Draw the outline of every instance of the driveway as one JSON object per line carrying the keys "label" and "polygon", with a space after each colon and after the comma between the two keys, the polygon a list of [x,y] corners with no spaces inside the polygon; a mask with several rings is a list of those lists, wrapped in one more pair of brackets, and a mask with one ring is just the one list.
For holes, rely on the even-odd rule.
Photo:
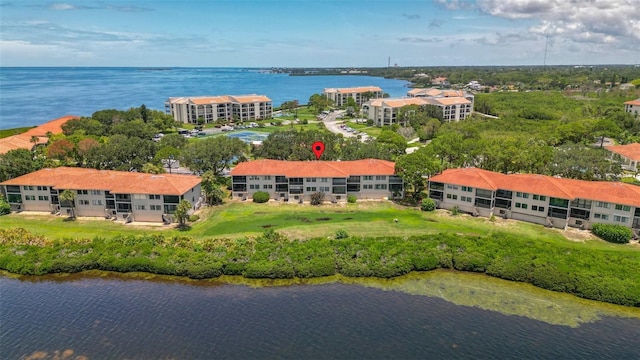
{"label": "driveway", "polygon": [[[337,117],[345,113],[345,111],[339,111],[331,112],[324,117],[322,121],[326,126],[329,131],[336,134],[341,134],[345,137],[354,137],[359,136],[342,128],[341,124],[345,120]],[[366,141],[370,137],[366,134],[361,134],[360,137],[361,141]]]}

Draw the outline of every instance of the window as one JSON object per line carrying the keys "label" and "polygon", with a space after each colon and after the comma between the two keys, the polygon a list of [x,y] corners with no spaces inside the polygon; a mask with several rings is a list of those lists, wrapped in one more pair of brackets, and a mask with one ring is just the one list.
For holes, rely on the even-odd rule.
{"label": "window", "polygon": [[363,176],[363,180],[373,180],[373,176]]}
{"label": "window", "polygon": [[576,199],[572,201],[571,202],[571,207],[578,208],[586,209],[590,209],[592,204],[592,201],[590,200],[580,199]]}
{"label": "window", "polygon": [[306,191],[309,192],[313,192],[317,191],[317,188],[315,187],[306,187]]}
{"label": "window", "polygon": [[533,200],[539,200],[539,196],[534,194],[533,197],[532,195]]}
{"label": "window", "polygon": [[134,194],[133,197],[134,199],[141,200],[147,199],[147,195],[145,194]]}
{"label": "window", "polygon": [[362,189],[373,189],[373,184],[363,184],[362,187]]}
{"label": "window", "polygon": [[100,190],[91,190],[91,195],[101,195],[102,193],[102,191]]}
{"label": "window", "polygon": [[146,210],[146,209],[145,205],[136,205],[135,208],[137,210]]}
{"label": "window", "polygon": [[306,178],[306,182],[316,182],[316,178]]}
{"label": "window", "polygon": [[538,207],[538,211],[540,212],[544,212],[545,211],[545,207],[540,207],[542,206]]}
{"label": "window", "polygon": [[550,198],[550,205],[556,207],[567,208],[569,204],[569,200],[556,198],[551,197],[553,198]]}
{"label": "window", "polygon": [[374,179],[379,180],[386,180],[386,176],[376,176],[376,178]]}
{"label": "window", "polygon": [[516,208],[521,208],[521,205],[523,204],[516,202],[515,205]]}
{"label": "window", "polygon": [[378,190],[383,190],[387,189],[387,184],[375,184],[375,189]]}
{"label": "window", "polygon": [[102,200],[92,200],[92,205],[103,205],[103,204]]}
{"label": "window", "polygon": [[594,215],[594,219],[597,219],[608,220],[608,215],[606,214],[595,213]]}
{"label": "window", "polygon": [[615,206],[615,210],[630,211],[630,206],[616,204]]}
{"label": "window", "polygon": [[540,201],[546,201],[546,196],[540,195],[539,198]]}
{"label": "window", "polygon": [[264,180],[271,180],[271,176],[269,175],[265,176],[264,175]]}
{"label": "window", "polygon": [[537,211],[538,207],[536,205],[532,205],[532,211]]}
{"label": "window", "polygon": [[523,198],[528,199],[529,198],[529,194],[527,193],[523,193],[522,196]]}
{"label": "window", "polygon": [[616,222],[627,223],[629,218],[624,216],[614,215],[614,221]]}
{"label": "window", "polygon": [[160,200],[160,195],[149,195],[149,199],[154,200]]}
{"label": "window", "polygon": [[249,176],[249,180],[259,180],[259,176]]}
{"label": "window", "polygon": [[161,205],[150,205],[150,210],[155,211],[161,211],[162,208]]}
{"label": "window", "polygon": [[447,189],[458,190],[458,186],[454,185],[447,184]]}
{"label": "window", "polygon": [[49,197],[47,196],[38,196],[38,200],[43,201],[48,201],[49,199]]}
{"label": "window", "polygon": [[599,201],[597,202],[596,203],[596,207],[605,208],[607,209],[610,208],[610,203],[605,202],[601,202]]}
{"label": "window", "polygon": [[88,194],[88,190],[77,190],[77,194],[82,195],[86,195]]}
{"label": "window", "polygon": [[522,192],[518,192],[516,193],[516,197],[517,197],[521,198],[522,196]]}
{"label": "window", "polygon": [[23,189],[26,190],[34,190],[34,186],[23,186]]}
{"label": "window", "polygon": [[457,200],[457,195],[453,194],[447,194],[447,197],[448,199]]}
{"label": "window", "polygon": [[271,184],[265,184],[264,186],[263,184],[263,189],[273,189],[273,185]]}
{"label": "window", "polygon": [[523,203],[521,207],[523,209],[527,209],[528,208],[528,204]]}
{"label": "window", "polygon": [[472,197],[462,196],[461,197],[461,201],[466,202],[472,202]]}
{"label": "window", "polygon": [[48,188],[47,186],[37,186],[37,190],[41,191],[45,191],[49,189]]}
{"label": "window", "polygon": [[473,188],[472,187],[462,186],[462,191],[471,192],[473,191]]}
{"label": "window", "polygon": [[89,200],[81,199],[79,201],[79,205],[88,205],[90,204]]}
{"label": "window", "polygon": [[259,184],[250,184],[249,187],[249,189],[258,190],[259,190],[260,186]]}
{"label": "window", "polygon": [[323,182],[328,182],[328,178],[321,178],[320,181]]}
{"label": "window", "polygon": [[319,191],[324,192],[328,192],[330,191],[330,187],[319,187]]}
{"label": "window", "polygon": [[35,195],[25,195],[25,200],[30,200],[28,201],[35,200]]}

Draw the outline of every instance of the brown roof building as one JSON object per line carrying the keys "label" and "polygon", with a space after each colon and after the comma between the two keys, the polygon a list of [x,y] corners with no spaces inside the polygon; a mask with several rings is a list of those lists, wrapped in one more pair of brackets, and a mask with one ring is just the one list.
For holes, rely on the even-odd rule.
{"label": "brown roof building", "polygon": [[[195,209],[200,205],[201,190],[200,185],[201,180],[198,176],[174,174],[152,174],[65,167],[47,168],[0,183],[13,209],[19,211],[49,211],[55,213],[64,213],[73,208],[76,216],[104,216],[110,218],[124,218],[129,220],[159,222],[169,220],[180,200],[188,200]],[[65,190],[73,190],[76,194],[75,207],[60,202],[59,194]]]}
{"label": "brown roof building", "polygon": [[199,96],[197,97],[171,97],[165,103],[165,110],[167,114],[171,114],[176,121],[195,124],[199,118],[205,119],[205,123],[214,122],[219,119],[227,121],[235,120],[244,121],[266,119],[271,118],[273,114],[272,103],[271,99],[263,95],[250,94],[250,95]]}
{"label": "brown roof building", "polygon": [[264,191],[269,193],[272,199],[287,201],[292,200],[300,202],[310,199],[311,194],[318,192],[324,193],[327,200],[334,201],[346,201],[347,195],[352,195],[362,199],[378,199],[398,197],[402,195],[403,187],[402,180],[395,175],[395,163],[389,161],[374,159],[351,161],[299,161],[259,160],[240,163],[231,170],[233,197],[243,199],[249,199],[256,191]]}
{"label": "brown roof building", "polygon": [[640,187],[620,182],[589,181],[559,178],[534,174],[512,174],[508,175],[475,168],[463,168],[459,169],[449,169],[429,179],[430,197],[437,200],[439,207],[449,209],[457,206],[460,210],[474,214],[488,217],[494,215],[563,228],[567,226],[590,228],[593,223],[610,223],[640,229]]}
{"label": "brown roof building", "polygon": [[630,171],[637,171],[640,167],[640,143],[633,143],[625,145],[620,145],[608,146],[605,148],[614,153],[619,155],[623,160],[623,168]]}
{"label": "brown roof building", "polygon": [[63,125],[70,120],[80,118],[76,116],[65,116],[50,121],[29,130],[23,133],[0,139],[0,154],[3,154],[15,149],[23,149],[32,150],[37,145],[46,144],[48,141],[47,133],[58,134],[62,133],[62,125]]}

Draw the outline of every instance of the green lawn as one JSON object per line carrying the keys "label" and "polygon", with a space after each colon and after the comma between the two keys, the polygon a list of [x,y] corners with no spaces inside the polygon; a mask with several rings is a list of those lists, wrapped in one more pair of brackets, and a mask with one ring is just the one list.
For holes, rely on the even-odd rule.
{"label": "green lawn", "polygon": [[365,133],[370,136],[375,138],[379,136],[383,128],[374,126],[369,126],[366,124],[359,124],[354,121],[349,120],[346,123],[348,126],[357,130]]}
{"label": "green lawn", "polygon": [[53,238],[78,238],[111,237],[121,234],[145,234],[157,232],[170,236],[177,235],[187,235],[196,239],[211,238],[234,238],[260,235],[267,229],[273,229],[291,238],[303,239],[334,236],[337,230],[345,230],[349,235],[368,237],[397,236],[405,237],[424,234],[445,233],[472,235],[487,235],[493,232],[507,232],[521,237],[538,241],[572,243],[582,247],[602,249],[640,251],[637,247],[611,244],[598,240],[579,242],[567,240],[559,230],[518,221],[497,219],[493,222],[486,218],[463,215],[452,216],[446,211],[427,213],[414,208],[403,207],[389,202],[363,202],[355,204],[314,206],[293,204],[238,202],[234,201],[221,206],[203,209],[200,213],[202,219],[192,224],[190,231],[180,231],[168,226],[132,226],[100,219],[67,221],[62,217],[47,215],[12,214],[0,217],[0,228],[21,227],[31,232]]}
{"label": "green lawn", "polygon": [[33,128],[34,127],[22,127],[18,128],[6,129],[0,130],[0,138],[4,138],[15,135],[23,133]]}

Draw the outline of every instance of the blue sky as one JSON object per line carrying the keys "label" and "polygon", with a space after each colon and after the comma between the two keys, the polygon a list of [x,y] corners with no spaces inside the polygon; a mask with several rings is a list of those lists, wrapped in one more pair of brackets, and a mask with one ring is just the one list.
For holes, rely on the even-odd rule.
{"label": "blue sky", "polygon": [[536,65],[544,63],[546,46],[546,64],[631,64],[640,62],[640,0],[467,0],[397,1],[378,0],[216,1],[60,1],[0,0],[0,66],[191,66],[236,67],[386,67],[388,57],[399,66],[480,65]]}

